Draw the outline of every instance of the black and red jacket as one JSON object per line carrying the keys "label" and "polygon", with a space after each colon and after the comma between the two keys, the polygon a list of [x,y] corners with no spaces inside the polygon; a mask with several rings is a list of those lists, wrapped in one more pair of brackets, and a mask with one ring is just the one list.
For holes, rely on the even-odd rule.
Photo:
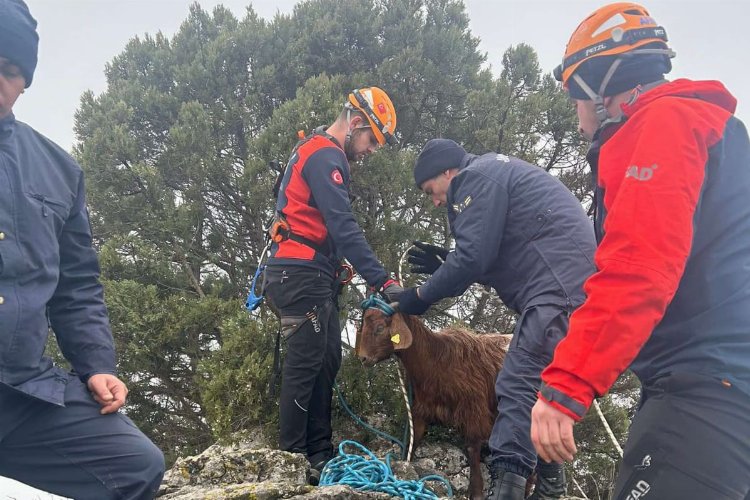
{"label": "black and red jacket", "polygon": [[368,284],[379,290],[389,277],[367,242],[352,212],[350,200],[350,168],[343,150],[331,137],[324,134],[315,134],[293,153],[286,168],[279,192],[276,210],[284,216],[293,234],[310,241],[318,248],[290,239],[285,240],[272,246],[268,266],[303,266],[316,268],[334,277],[342,257],[347,259]]}
{"label": "black and red jacket", "polygon": [[629,366],[645,385],[664,375],[679,372],[701,373],[729,383],[750,395],[750,145],[744,124],[732,115],[737,102],[719,81],[695,82],[683,79],[657,86],[622,106],[625,122],[602,130],[588,155],[597,183],[597,236],[600,242],[594,260],[598,271],[585,282],[586,301],[571,317],[569,333],[556,349],[553,361],[543,372],[542,398],[575,419],[581,418],[595,396],[602,396]]}

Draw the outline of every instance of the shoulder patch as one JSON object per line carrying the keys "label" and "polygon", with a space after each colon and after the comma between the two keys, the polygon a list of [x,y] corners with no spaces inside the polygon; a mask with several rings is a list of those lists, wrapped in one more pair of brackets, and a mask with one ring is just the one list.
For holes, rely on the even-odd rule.
{"label": "shoulder patch", "polygon": [[331,173],[331,179],[332,179],[334,183],[339,185],[343,184],[343,178],[341,173],[338,169],[334,169]]}
{"label": "shoulder patch", "polygon": [[510,162],[510,158],[506,155],[502,154],[497,154],[496,159],[501,162],[506,163]]}
{"label": "shoulder patch", "polygon": [[459,214],[465,209],[469,206],[472,201],[472,199],[471,195],[467,195],[463,201],[459,203],[453,204],[452,208],[456,214]]}

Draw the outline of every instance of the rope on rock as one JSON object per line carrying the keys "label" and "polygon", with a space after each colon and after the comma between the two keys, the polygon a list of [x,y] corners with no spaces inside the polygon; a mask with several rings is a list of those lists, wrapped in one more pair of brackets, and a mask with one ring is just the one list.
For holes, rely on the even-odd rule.
{"label": "rope on rock", "polygon": [[[417,480],[409,481],[398,480],[393,474],[390,463],[391,459],[390,452],[386,457],[385,462],[381,461],[368,449],[356,441],[347,440],[341,442],[338,448],[339,454],[328,462],[322,471],[319,486],[344,485],[360,491],[366,491],[381,492],[407,500],[427,499],[432,500],[439,498],[436,494],[427,487],[425,483],[429,481],[435,481],[442,482],[446,487],[449,496],[453,496],[451,485],[446,479],[438,475],[427,475]],[[345,453],[345,447],[351,447],[355,448],[364,455]]]}

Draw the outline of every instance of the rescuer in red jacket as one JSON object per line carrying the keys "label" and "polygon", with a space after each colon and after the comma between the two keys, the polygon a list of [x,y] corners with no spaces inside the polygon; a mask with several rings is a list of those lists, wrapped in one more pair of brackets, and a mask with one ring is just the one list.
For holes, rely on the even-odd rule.
{"label": "rescuer in red jacket", "polygon": [[588,157],[595,180],[595,225],[599,244],[595,257],[596,271],[585,284],[586,301],[571,317],[569,332],[556,349],[552,363],[543,371],[541,392],[532,413],[532,439],[542,459],[558,461],[571,460],[576,452],[572,424],[583,417],[594,397],[604,395],[622,372],[629,367],[642,381],[642,398],[628,437],[613,499],[648,498],[670,500],[750,498],[750,229],[750,148],[745,127],[734,115],[736,99],[718,81],[663,80],[674,54],[667,46],[666,33],[641,5],[617,2],[597,10],[580,24],[568,42],[563,63],[554,71],[576,103],[581,133],[592,142]]}

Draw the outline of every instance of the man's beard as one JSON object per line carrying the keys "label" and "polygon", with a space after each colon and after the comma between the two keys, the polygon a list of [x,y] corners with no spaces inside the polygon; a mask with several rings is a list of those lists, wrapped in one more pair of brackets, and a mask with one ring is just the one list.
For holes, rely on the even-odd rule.
{"label": "man's beard", "polygon": [[355,141],[363,131],[359,129],[354,129],[350,135],[346,141],[345,139],[344,151],[347,159],[350,163],[359,161],[360,159],[354,150],[353,145]]}

